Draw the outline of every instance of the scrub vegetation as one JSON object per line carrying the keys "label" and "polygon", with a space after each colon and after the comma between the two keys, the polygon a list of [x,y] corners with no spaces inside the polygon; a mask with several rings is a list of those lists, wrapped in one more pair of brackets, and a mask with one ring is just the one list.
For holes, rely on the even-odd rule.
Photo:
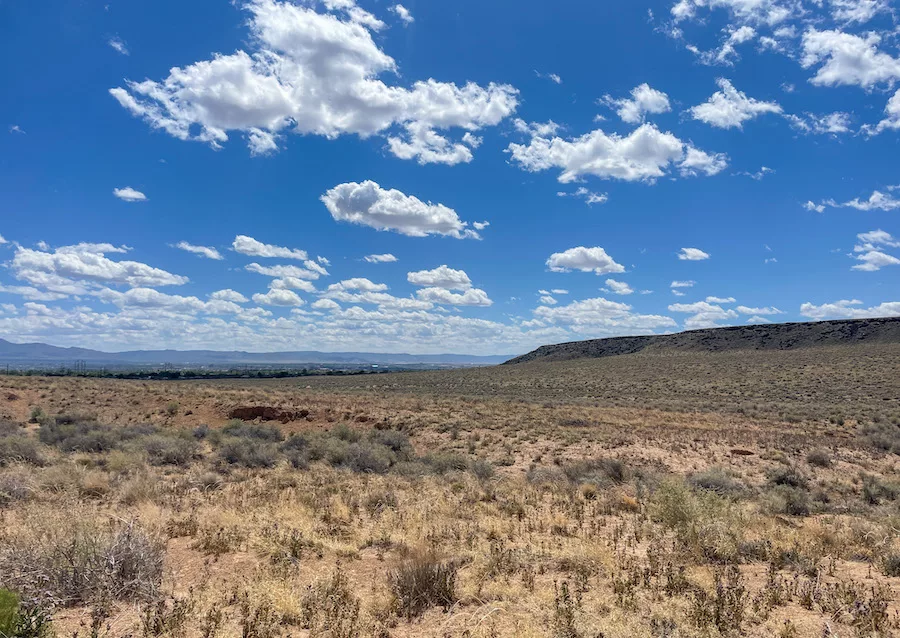
{"label": "scrub vegetation", "polygon": [[[0,636],[333,637],[473,637],[890,636],[900,633],[900,358],[895,346],[781,352],[643,355],[472,370],[297,380],[154,381],[0,376]],[[233,420],[235,408],[272,407],[238,413],[278,415],[278,419]]]}

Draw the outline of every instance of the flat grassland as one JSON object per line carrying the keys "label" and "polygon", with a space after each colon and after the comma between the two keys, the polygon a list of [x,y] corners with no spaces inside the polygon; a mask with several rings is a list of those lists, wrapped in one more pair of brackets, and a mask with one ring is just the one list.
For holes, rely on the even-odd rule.
{"label": "flat grassland", "polygon": [[147,382],[54,377],[0,377],[0,585],[20,598],[18,635],[57,635],[106,636],[185,636],[472,637],[891,636],[900,632],[900,345],[860,345],[779,352],[661,353],[452,371],[274,380]]}

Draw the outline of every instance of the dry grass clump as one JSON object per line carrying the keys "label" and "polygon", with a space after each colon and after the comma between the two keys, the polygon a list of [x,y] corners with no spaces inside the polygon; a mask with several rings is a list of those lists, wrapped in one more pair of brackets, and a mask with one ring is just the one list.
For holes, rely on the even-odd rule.
{"label": "dry grass clump", "polygon": [[41,508],[25,512],[24,518],[14,530],[4,530],[0,550],[0,586],[21,593],[29,598],[52,606],[124,600],[133,601],[151,599],[161,583],[164,545],[135,521],[98,520],[90,512],[73,517],[70,511],[67,516]]}
{"label": "dry grass clump", "polygon": [[330,579],[310,585],[300,602],[300,626],[310,632],[310,636],[326,636],[330,638],[354,638],[360,635],[362,629],[360,600],[352,591],[346,575],[338,567]]}
{"label": "dry grass clump", "polygon": [[393,594],[397,612],[405,618],[414,618],[420,616],[432,607],[439,606],[446,610],[457,601],[456,587],[458,567],[453,561],[441,560],[434,551],[417,550],[402,561],[388,576],[390,590]]}

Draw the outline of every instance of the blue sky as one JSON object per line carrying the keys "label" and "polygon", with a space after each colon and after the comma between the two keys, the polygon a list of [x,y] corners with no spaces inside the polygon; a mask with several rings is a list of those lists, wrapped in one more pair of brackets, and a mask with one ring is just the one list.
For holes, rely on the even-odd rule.
{"label": "blue sky", "polygon": [[0,50],[4,96],[0,111],[0,337],[115,350],[169,347],[261,350],[311,349],[401,352],[518,353],[548,342],[749,323],[900,315],[900,146],[900,36],[898,6],[887,0],[693,0],[530,3],[497,2],[247,1],[73,3],[51,0],[37,4],[0,1]]}

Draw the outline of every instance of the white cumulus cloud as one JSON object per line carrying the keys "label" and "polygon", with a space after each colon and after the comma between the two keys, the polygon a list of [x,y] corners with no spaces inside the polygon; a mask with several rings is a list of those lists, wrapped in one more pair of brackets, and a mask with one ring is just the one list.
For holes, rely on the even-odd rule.
{"label": "white cumulus cloud", "polygon": [[678,259],[681,260],[696,261],[709,259],[711,255],[698,248],[682,248],[678,254]]}
{"label": "white cumulus cloud", "polygon": [[245,266],[245,270],[255,273],[275,278],[286,278],[293,277],[301,279],[317,280],[321,275],[319,272],[314,270],[301,268],[293,265],[278,265],[266,267],[254,262]]}
{"label": "white cumulus cloud", "polygon": [[295,292],[285,289],[270,289],[267,293],[263,293],[254,294],[252,298],[255,303],[262,305],[285,307],[297,307],[306,303]]}
{"label": "white cumulus cloud", "polygon": [[461,221],[456,211],[446,206],[424,201],[395,189],[384,189],[370,179],[360,183],[352,182],[341,184],[329,190],[320,198],[335,220],[368,226],[383,231],[392,231],[415,237],[423,237],[432,234],[461,238],[479,238],[478,232],[467,228],[468,223]]}
{"label": "white cumulus cloud", "polygon": [[254,238],[244,235],[237,235],[232,243],[232,247],[234,251],[244,255],[257,257],[270,258],[281,258],[301,260],[307,260],[308,256],[307,252],[303,250],[284,247],[260,242]]}
{"label": "white cumulus cloud", "polygon": [[18,247],[11,263],[11,268],[16,278],[51,291],[69,294],[84,294],[92,285],[119,285],[137,287],[180,285],[187,283],[189,279],[143,263],[129,260],[115,261],[105,256],[108,252],[124,252],[125,248],[117,248],[108,244],[80,244],[61,247],[52,252],[48,252]]}
{"label": "white cumulus cloud", "polygon": [[394,12],[401,20],[405,25],[411,24],[415,20],[411,13],[407,8],[399,4],[397,4],[392,6],[390,10]]}
{"label": "white cumulus cloud", "polygon": [[191,244],[185,241],[181,241],[174,245],[177,248],[207,258],[215,260],[220,260],[224,259],[216,248]]}
{"label": "white cumulus cloud", "polygon": [[638,124],[644,121],[646,114],[659,114],[671,111],[671,106],[667,94],[651,87],[646,82],[632,89],[630,98],[615,99],[608,95],[604,96],[602,102],[615,109],[621,120],[627,123]]}
{"label": "white cumulus cloud", "polygon": [[704,301],[687,304],[673,304],[668,306],[669,311],[689,314],[693,315],[685,320],[684,325],[685,329],[697,329],[715,327],[721,325],[721,322],[731,320],[737,318],[738,314],[734,310],[728,309],[723,309],[721,306]]}
{"label": "white cumulus cloud", "polygon": [[811,83],[825,86],[856,85],[866,89],[882,83],[890,85],[900,77],[900,59],[878,50],[878,46],[881,42],[881,36],[873,32],[868,33],[864,37],[835,30],[826,30],[820,31],[813,28],[804,33],[802,41],[803,53],[801,63],[806,69],[820,65],[814,77],[810,79]]}
{"label": "white cumulus cloud", "polygon": [[332,284],[327,288],[328,292],[349,291],[376,292],[382,292],[388,289],[388,285],[381,283],[376,283],[366,278],[352,278]]}
{"label": "white cumulus cloud", "polygon": [[477,288],[469,288],[460,293],[456,293],[442,287],[430,287],[417,290],[416,295],[420,300],[441,305],[466,306],[475,306],[486,307],[492,305],[492,301],[488,296],[486,292]]}
{"label": "white cumulus cloud", "polygon": [[540,306],[534,310],[534,317],[544,325],[555,325],[564,326],[576,333],[584,336],[622,333],[649,332],[658,329],[669,329],[678,325],[671,317],[656,315],[646,315],[633,313],[630,305],[612,301],[599,297],[581,300],[560,306]]}
{"label": "white cumulus cloud", "polygon": [[607,279],[605,282],[607,289],[614,294],[625,295],[633,294],[634,290],[625,282],[618,281],[613,279]]}
{"label": "white cumulus cloud", "polygon": [[[164,80],[128,81],[124,87],[110,88],[110,94],[129,112],[178,139],[202,141],[218,148],[235,132],[245,135],[254,154],[272,152],[286,133],[319,135],[331,139],[351,133],[365,138],[381,134],[393,155],[425,163],[453,164],[472,160],[471,147],[447,136],[451,130],[470,132],[495,125],[515,111],[518,101],[516,88],[505,84],[455,84],[430,79],[414,82],[410,87],[385,83],[381,76],[399,78],[397,62],[382,50],[373,38],[386,24],[351,0],[312,6],[274,0],[248,0],[241,4],[249,14],[250,47],[171,69]],[[404,14],[396,4],[394,11],[405,21]]]}
{"label": "white cumulus cloud", "polygon": [[862,307],[863,301],[855,300],[840,300],[835,302],[818,305],[808,302],[802,304],[800,308],[800,314],[806,317],[817,320],[851,318],[849,319],[864,318],[889,317],[900,316],[900,301],[888,302],[867,308]]}
{"label": "white cumulus cloud", "polygon": [[877,134],[887,130],[900,130],[900,90],[897,90],[894,94],[888,101],[884,111],[886,117],[879,122],[874,127],[867,125],[862,129],[871,135]]}
{"label": "white cumulus cloud", "polygon": [[545,263],[552,272],[568,272],[572,270],[578,270],[584,272],[593,272],[598,275],[624,272],[625,268],[606,253],[605,249],[601,247],[594,247],[590,248],[578,246],[559,253],[553,253]]}
{"label": "white cumulus cloud", "polygon": [[119,53],[123,55],[128,56],[130,53],[125,42],[121,38],[117,37],[111,37],[107,42],[109,46]]}
{"label": "white cumulus cloud", "polygon": [[213,292],[209,296],[210,300],[222,301],[226,301],[234,303],[245,303],[249,301],[244,295],[232,289],[224,289]]}
{"label": "white cumulus cloud", "polygon": [[366,262],[373,263],[387,263],[396,262],[399,260],[393,254],[387,253],[382,254],[373,254],[369,255],[364,258]]}
{"label": "white cumulus cloud", "polygon": [[742,128],[743,123],[766,113],[780,114],[783,110],[781,106],[775,102],[767,102],[748,97],[746,94],[736,89],[728,79],[720,78],[716,81],[721,90],[716,92],[704,103],[688,109],[693,118],[719,128]]}
{"label": "white cumulus cloud", "polygon": [[749,307],[740,305],[736,307],[737,312],[747,315],[773,315],[782,314],[784,312],[774,307]]}
{"label": "white cumulus cloud", "polygon": [[146,201],[147,199],[146,195],[142,192],[128,186],[121,188],[114,188],[113,193],[115,197],[127,202],[137,202]]}
{"label": "white cumulus cloud", "polygon": [[646,122],[627,135],[607,134],[601,128],[576,138],[565,139],[534,134],[528,144],[510,144],[507,149],[515,163],[525,170],[535,172],[551,169],[561,170],[558,180],[563,183],[575,182],[589,175],[601,178],[651,182],[668,174],[672,167],[681,168],[683,175],[707,174],[713,175],[721,171],[727,164],[727,157],[721,154],[711,155],[697,149],[668,132],[663,132],[653,125]]}
{"label": "white cumulus cloud", "polygon": [[407,281],[417,286],[443,288],[449,290],[466,290],[472,287],[471,280],[465,271],[452,269],[445,265],[442,265],[434,269],[411,272],[407,273]]}

